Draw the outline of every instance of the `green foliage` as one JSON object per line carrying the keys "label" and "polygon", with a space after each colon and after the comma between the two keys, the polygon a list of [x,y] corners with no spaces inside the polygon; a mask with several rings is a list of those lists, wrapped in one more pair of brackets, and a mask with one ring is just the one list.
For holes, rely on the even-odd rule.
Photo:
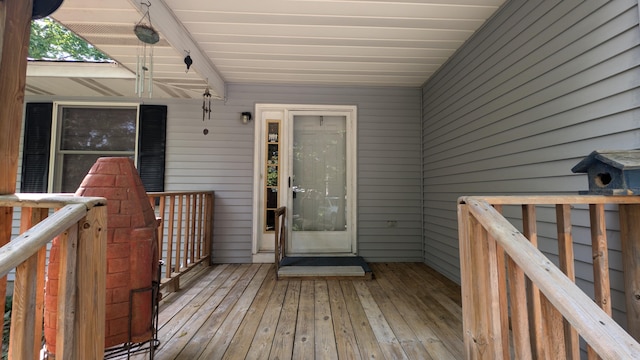
{"label": "green foliage", "polygon": [[59,60],[68,61],[103,61],[110,60],[107,56],[78,36],[50,18],[46,18],[38,20],[32,21],[29,51],[29,57],[35,59]]}
{"label": "green foliage", "polygon": [[3,338],[2,345],[2,350],[1,359],[6,360],[8,357],[9,335],[10,330],[11,318],[12,303],[13,297],[11,296],[6,296],[4,314],[4,324],[2,334]]}

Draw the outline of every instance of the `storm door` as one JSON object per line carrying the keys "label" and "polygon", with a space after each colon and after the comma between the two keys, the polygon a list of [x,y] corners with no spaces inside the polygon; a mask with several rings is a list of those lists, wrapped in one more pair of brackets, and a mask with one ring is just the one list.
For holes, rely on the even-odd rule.
{"label": "storm door", "polygon": [[353,106],[335,105],[256,104],[256,112],[254,173],[253,232],[253,262],[273,262],[275,236],[275,210],[286,206],[286,255],[291,256],[357,255],[356,204],[357,107]]}
{"label": "storm door", "polygon": [[351,174],[348,170],[350,163],[349,154],[348,119],[347,115],[326,113],[322,115],[302,112],[292,112],[289,114],[291,134],[290,147],[289,206],[289,221],[288,254],[293,255],[315,255],[345,253],[352,253],[354,249],[351,229],[353,225],[349,219],[352,212],[349,186]]}

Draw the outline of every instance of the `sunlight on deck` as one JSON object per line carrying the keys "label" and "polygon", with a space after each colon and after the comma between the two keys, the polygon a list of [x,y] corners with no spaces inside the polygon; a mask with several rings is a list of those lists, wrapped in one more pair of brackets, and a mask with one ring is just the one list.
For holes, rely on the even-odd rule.
{"label": "sunlight on deck", "polygon": [[[460,287],[421,263],[377,263],[372,265],[374,280],[276,280],[272,264],[232,264],[216,265],[206,269],[180,292],[169,295],[160,303],[159,336],[160,344],[155,353],[155,359],[402,359],[463,359],[462,320]],[[147,353],[136,355],[134,359],[150,358]]]}

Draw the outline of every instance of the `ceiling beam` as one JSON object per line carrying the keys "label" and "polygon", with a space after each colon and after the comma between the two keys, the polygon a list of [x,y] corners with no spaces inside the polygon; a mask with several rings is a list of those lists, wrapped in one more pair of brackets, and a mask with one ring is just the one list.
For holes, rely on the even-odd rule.
{"label": "ceiling beam", "polygon": [[[192,70],[194,70],[207,82],[214,96],[221,98],[225,98],[225,82],[221,76],[217,71],[208,56],[203,52],[185,27],[166,4],[163,0],[144,0],[151,4],[149,9],[152,26],[161,33],[169,44],[180,53],[188,52],[193,61]],[[142,4],[140,0],[129,0],[133,7],[139,11],[141,16],[146,13],[147,9],[146,3]]]}

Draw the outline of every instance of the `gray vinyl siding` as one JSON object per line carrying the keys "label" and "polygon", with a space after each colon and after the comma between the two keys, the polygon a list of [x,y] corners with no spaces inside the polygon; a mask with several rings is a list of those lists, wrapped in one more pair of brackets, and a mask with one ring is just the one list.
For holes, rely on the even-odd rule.
{"label": "gray vinyl siding", "polygon": [[[246,140],[249,144],[247,162],[253,162],[253,126],[243,126],[238,119],[240,111],[253,111],[255,103],[350,105],[357,105],[358,189],[358,254],[371,262],[388,261],[422,261],[421,206],[421,185],[420,88],[375,88],[248,85],[230,84],[228,88],[228,97],[225,107],[236,109],[231,120],[248,131]],[[250,234],[224,237],[232,243],[218,239],[214,245],[214,257],[222,253],[251,255],[251,241]],[[248,202],[247,212],[235,212],[231,218],[246,222],[246,228],[250,233],[252,164],[243,169],[248,173],[246,196],[242,198]],[[398,222],[395,228],[386,227],[389,220]]]}
{"label": "gray vinyl siding", "polygon": [[[554,1],[534,2],[521,0],[507,2],[423,87],[423,134],[425,262],[452,279],[460,281],[456,211],[456,199],[462,195],[485,194],[530,194],[575,193],[588,187],[585,175],[572,173],[571,168],[591,151],[601,149],[634,149],[640,147],[640,99],[638,95],[640,54],[637,1]],[[593,293],[588,211],[583,206],[572,209],[577,282],[587,293]],[[621,259],[616,207],[610,207],[607,216],[614,318],[624,324],[623,312]],[[555,216],[552,208],[538,208],[540,247],[551,259],[556,260]],[[506,215],[517,221],[519,209],[506,209]]]}
{"label": "gray vinyl siding", "polygon": [[[227,99],[214,101],[211,120],[202,120],[201,100],[185,100],[145,101],[145,103],[168,105],[165,191],[215,190],[213,261],[217,263],[246,263],[252,261],[252,224],[254,133],[254,121],[246,125],[240,121],[240,112],[253,111],[255,103],[354,105],[358,106],[358,253],[369,261],[422,261],[421,188],[421,139],[420,106],[421,92],[419,88],[351,88],[255,85],[232,85],[228,86]],[[41,101],[62,100],[95,101],[95,99],[47,99],[32,97],[26,101]],[[104,99],[99,101],[137,101],[137,99]],[[387,227],[388,220],[397,221],[397,227]],[[206,127],[209,131],[208,136],[202,133]]]}

